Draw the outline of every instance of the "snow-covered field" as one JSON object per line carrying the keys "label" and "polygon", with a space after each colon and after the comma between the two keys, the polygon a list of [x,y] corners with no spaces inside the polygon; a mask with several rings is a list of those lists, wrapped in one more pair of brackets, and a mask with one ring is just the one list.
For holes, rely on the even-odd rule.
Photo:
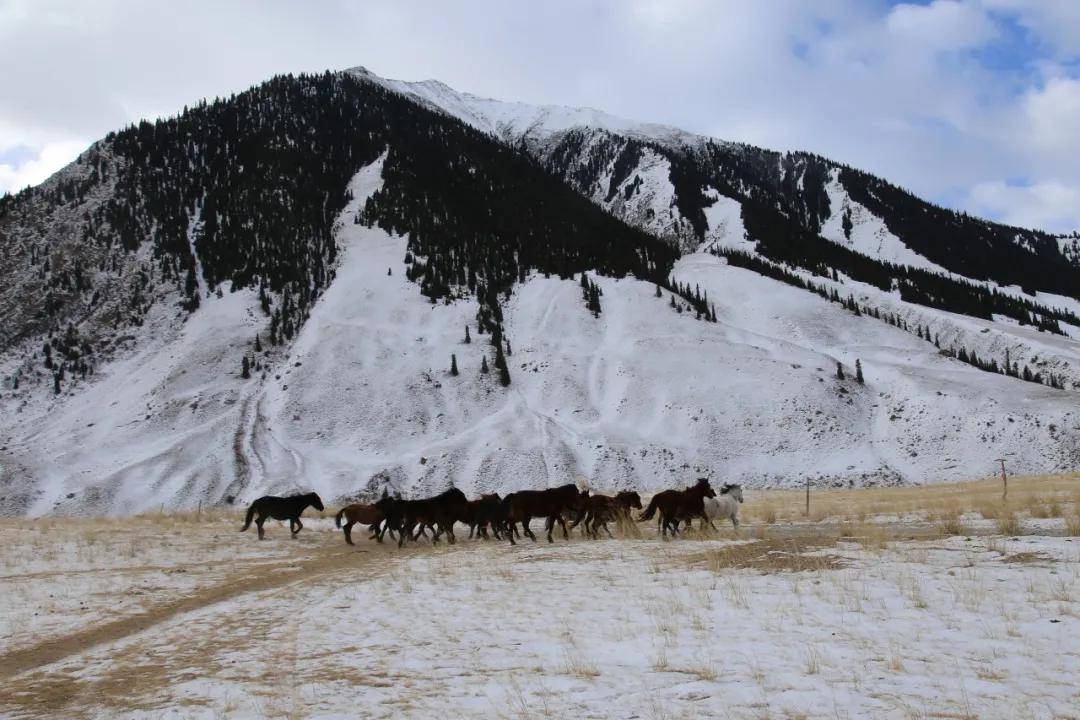
{"label": "snow-covered field", "polygon": [[[860,490],[814,496],[827,516],[801,520],[797,495],[749,494],[743,532],[660,541],[650,524],[617,539],[526,544],[461,540],[456,546],[345,544],[329,518],[310,518],[297,541],[281,526],[268,526],[268,541],[237,532],[237,515],[156,515],[106,520],[4,520],[0,525],[0,713],[10,717],[441,717],[794,718],[1066,718],[1079,708],[1080,541],[1061,532],[1078,533],[1075,479],[1061,478],[1054,493],[1032,494],[1014,484],[1021,526],[1003,537],[998,525],[971,512],[959,515],[959,536],[941,524],[938,494],[927,514],[910,511],[920,495]],[[1044,520],[1027,516],[1042,501],[1059,507]],[[997,496],[997,486],[987,484],[973,503]],[[965,509],[966,489],[957,492],[954,508]]]}

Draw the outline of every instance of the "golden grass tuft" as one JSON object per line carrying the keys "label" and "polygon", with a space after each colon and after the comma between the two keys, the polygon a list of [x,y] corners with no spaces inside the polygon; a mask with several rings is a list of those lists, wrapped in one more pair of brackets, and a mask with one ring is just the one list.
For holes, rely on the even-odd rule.
{"label": "golden grass tuft", "polygon": [[969,534],[969,530],[963,522],[959,509],[955,507],[949,507],[938,513],[935,519],[935,525],[939,532],[944,536],[963,536]]}
{"label": "golden grass tuft", "polygon": [[1009,508],[1005,508],[996,520],[996,528],[999,534],[1007,536],[1014,536],[1022,534],[1022,524],[1016,512]]}

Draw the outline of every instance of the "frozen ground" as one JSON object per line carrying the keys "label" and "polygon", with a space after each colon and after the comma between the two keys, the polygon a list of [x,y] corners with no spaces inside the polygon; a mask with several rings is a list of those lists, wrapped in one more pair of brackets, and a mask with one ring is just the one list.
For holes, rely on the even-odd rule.
{"label": "frozen ground", "polygon": [[1000,536],[990,522],[965,521],[973,535],[949,535],[911,516],[904,523],[751,522],[737,539],[727,527],[717,536],[661,542],[647,526],[618,539],[518,545],[466,540],[433,548],[423,542],[402,550],[365,541],[350,549],[327,519],[312,518],[295,542],[281,526],[268,527],[268,541],[236,532],[237,516],[150,516],[118,520],[3,520],[0,583],[0,713],[10,717],[407,717],[826,718],[1067,718],[1079,708],[1080,542],[1061,535],[1064,519],[1024,520],[1021,531],[1040,535]]}

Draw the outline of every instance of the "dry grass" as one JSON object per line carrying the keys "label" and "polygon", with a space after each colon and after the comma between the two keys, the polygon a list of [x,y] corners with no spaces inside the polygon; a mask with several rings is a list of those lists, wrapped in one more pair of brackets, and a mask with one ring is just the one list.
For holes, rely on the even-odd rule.
{"label": "dry grass", "polygon": [[1009,536],[1021,535],[1022,531],[1022,524],[1016,512],[1011,509],[1005,509],[999,516],[996,521],[996,528],[999,534]]}
{"label": "dry grass", "polygon": [[935,521],[938,530],[944,536],[963,536],[969,534],[969,530],[962,521],[961,514],[958,508],[954,507],[949,507],[937,514]]}
{"label": "dry grass", "polygon": [[822,548],[835,546],[838,537],[821,537],[810,539],[800,539],[775,537],[722,547],[680,556],[679,561],[695,566],[703,566],[714,572],[720,573],[732,569],[754,569],[766,572],[792,572],[828,570],[843,567],[843,562],[838,556],[814,552]]}
{"label": "dry grass", "polygon": [[[743,513],[748,523],[774,524],[780,522],[863,521],[881,516],[900,517],[915,516],[933,520],[944,513],[958,517],[968,513],[978,513],[986,519],[997,519],[1003,503],[1001,477],[992,476],[984,480],[970,482],[898,487],[853,489],[811,489],[811,515],[805,515],[805,490],[756,490],[747,492]],[[1080,514],[1080,473],[1010,477],[1008,485],[1008,506],[1035,516],[1058,517],[1069,514],[1070,507],[1075,514]]]}

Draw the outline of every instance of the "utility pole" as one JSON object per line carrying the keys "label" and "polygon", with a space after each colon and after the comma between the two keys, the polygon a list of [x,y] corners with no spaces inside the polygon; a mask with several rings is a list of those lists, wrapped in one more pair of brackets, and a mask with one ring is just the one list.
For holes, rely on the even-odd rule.
{"label": "utility pole", "polygon": [[1000,463],[1001,467],[1001,475],[1003,483],[1003,500],[1007,498],[1007,477],[1005,465],[1006,460],[1003,458],[998,458],[996,461]]}

